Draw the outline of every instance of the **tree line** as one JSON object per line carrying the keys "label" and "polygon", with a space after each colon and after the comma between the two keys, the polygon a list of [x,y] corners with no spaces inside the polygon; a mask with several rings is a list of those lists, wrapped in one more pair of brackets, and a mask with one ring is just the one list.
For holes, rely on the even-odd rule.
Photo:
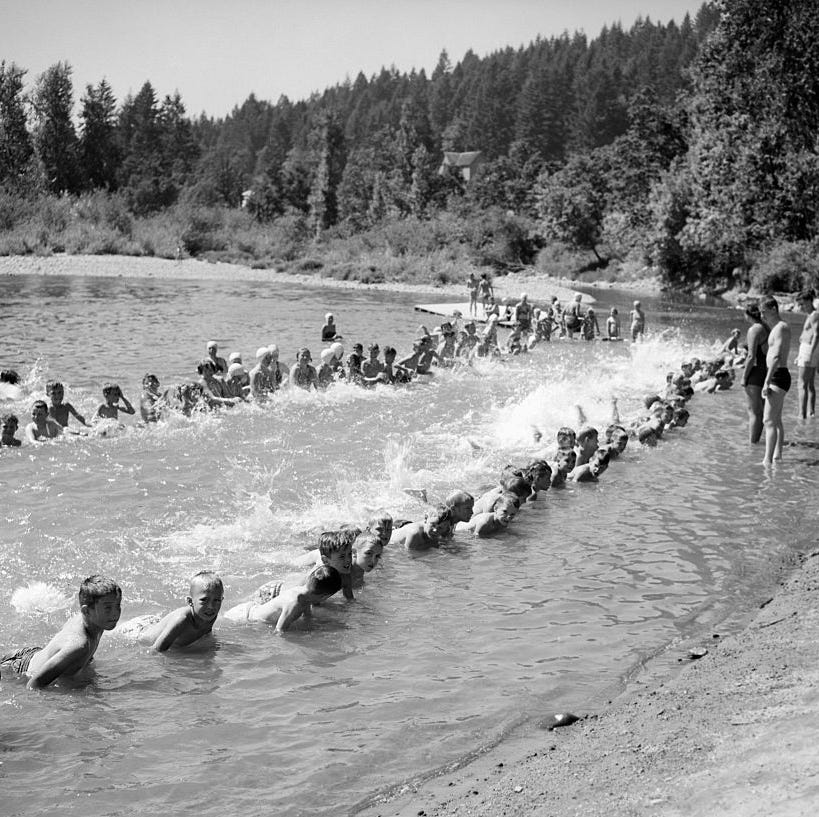
{"label": "tree line", "polygon": [[[362,74],[304,100],[268,102],[251,95],[224,118],[189,117],[178,91],[160,100],[150,81],[119,103],[105,80],[84,89],[76,117],[70,65],[58,62],[37,78],[30,93],[24,93],[24,69],[0,62],[0,183],[8,196],[76,196],[105,190],[139,218],[171,208],[245,208],[259,224],[297,223],[310,241],[357,235],[400,220],[436,220],[444,213],[467,220],[496,212],[498,223],[519,235],[517,260],[530,264],[540,247],[555,241],[589,254],[596,264],[631,257],[656,265],[672,285],[689,286],[741,276],[774,251],[807,264],[816,234],[817,150],[819,11],[811,0],[727,0],[705,3],[694,17],[664,24],[641,18],[628,30],[612,24],[594,38],[569,33],[479,57],[470,51],[454,66],[444,51],[431,74],[384,69],[369,78]],[[455,169],[440,172],[443,151],[481,151],[482,165],[468,185]]]}

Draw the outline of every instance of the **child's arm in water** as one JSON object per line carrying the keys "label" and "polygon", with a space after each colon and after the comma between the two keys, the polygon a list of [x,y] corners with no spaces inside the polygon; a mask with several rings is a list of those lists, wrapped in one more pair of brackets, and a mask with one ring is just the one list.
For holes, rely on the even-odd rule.
{"label": "child's arm in water", "polygon": [[190,628],[189,614],[189,607],[182,607],[168,614],[144,633],[144,638],[151,642],[151,648],[159,652],[167,651],[181,635],[185,635]]}
{"label": "child's arm in water", "polygon": [[69,414],[71,414],[82,426],[87,426],[87,423],[84,417],[75,409],[71,403],[66,403],[64,404]]}

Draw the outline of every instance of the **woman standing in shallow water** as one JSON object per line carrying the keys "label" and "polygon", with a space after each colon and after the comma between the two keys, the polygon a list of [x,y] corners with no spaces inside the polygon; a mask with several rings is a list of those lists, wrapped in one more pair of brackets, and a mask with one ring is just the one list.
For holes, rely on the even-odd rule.
{"label": "woman standing in shallow water", "polygon": [[748,351],[741,382],[747,395],[749,424],[749,439],[752,444],[759,442],[762,433],[764,404],[762,389],[767,371],[766,359],[769,328],[762,320],[759,308],[755,303],[745,309],[746,320],[750,323],[747,333],[746,342]]}

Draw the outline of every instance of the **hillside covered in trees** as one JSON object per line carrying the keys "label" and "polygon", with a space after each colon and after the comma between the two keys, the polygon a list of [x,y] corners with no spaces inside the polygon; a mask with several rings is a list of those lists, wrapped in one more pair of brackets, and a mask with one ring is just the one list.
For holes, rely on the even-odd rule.
{"label": "hillside covered in trees", "polygon": [[[695,17],[662,25],[642,18],[627,31],[613,24],[593,39],[570,33],[479,57],[469,52],[454,66],[444,51],[432,72],[362,74],[304,100],[264,101],[251,96],[224,118],[190,117],[178,92],[162,97],[148,80],[136,95],[118,101],[104,79],[75,97],[70,64],[57,63],[36,79],[30,92],[24,94],[24,68],[0,62],[0,253],[93,252],[229,258],[260,266],[291,266],[374,280],[417,276],[444,281],[470,263],[505,271],[533,264],[547,272],[563,272],[620,262],[654,265],[672,287],[720,287],[738,279],[766,286],[795,286],[816,275],[819,95],[819,7],[810,0],[726,0],[705,4]],[[458,166],[442,166],[443,155],[480,151],[469,180]]]}

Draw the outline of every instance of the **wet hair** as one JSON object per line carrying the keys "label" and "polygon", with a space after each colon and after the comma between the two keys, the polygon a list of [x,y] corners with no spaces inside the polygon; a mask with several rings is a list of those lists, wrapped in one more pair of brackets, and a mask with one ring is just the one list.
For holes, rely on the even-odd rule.
{"label": "wet hair", "polygon": [[49,395],[56,390],[64,391],[64,386],[62,382],[58,381],[49,381],[46,385],[46,394]]}
{"label": "wet hair", "polygon": [[109,595],[116,595],[118,599],[122,599],[122,591],[119,585],[111,579],[95,574],[84,579],[80,586],[78,596],[80,606],[86,605],[90,606],[94,606],[99,599]]}
{"label": "wet hair", "polygon": [[[561,427],[557,432],[556,436],[559,448],[564,448],[573,447],[577,438],[576,432],[572,428],[566,427]],[[561,443],[561,438],[567,439],[569,440],[568,444]]]}
{"label": "wet hair", "polygon": [[397,355],[397,352],[395,348],[390,346],[385,346],[383,353],[385,358],[389,355]]}
{"label": "wet hair", "polygon": [[311,571],[307,578],[306,583],[307,592],[314,595],[331,596],[340,590],[342,586],[342,581],[341,574],[334,568],[328,565],[319,565]]}
{"label": "wet hair", "polygon": [[368,351],[370,352],[374,351],[379,352],[380,348],[378,344],[376,343],[372,343],[368,345]]}
{"label": "wet hair", "polygon": [[32,405],[32,412],[36,408],[40,407],[47,412],[48,410],[48,406],[46,402],[42,400],[36,400]]}
{"label": "wet hair", "polygon": [[308,347],[300,347],[296,354],[296,360],[300,359],[305,352],[307,354],[308,360],[312,360],[312,356]]}
{"label": "wet hair", "polygon": [[190,584],[190,594],[194,595],[194,585],[198,583],[206,590],[217,589],[223,592],[224,590],[222,579],[213,571],[204,570],[198,572],[191,577]]}
{"label": "wet hair", "polygon": [[142,379],[142,384],[145,385],[151,381],[155,381],[159,383],[158,377],[154,374],[150,373],[146,373]]}
{"label": "wet hair", "polygon": [[512,493],[519,497],[524,497],[528,496],[531,490],[532,481],[525,476],[516,474],[516,475],[501,480],[501,487],[503,487],[505,492]]}
{"label": "wet hair", "polygon": [[320,555],[324,557],[350,549],[355,539],[361,531],[358,527],[322,532],[319,537],[319,543],[318,547]]}
{"label": "wet hair", "polygon": [[444,523],[448,523],[452,524],[452,511],[450,506],[442,504],[438,504],[427,512],[425,516],[425,521],[438,525]]}
{"label": "wet hair", "polygon": [[611,442],[616,431],[621,431],[625,433],[625,428],[621,425],[612,423],[608,426],[605,431],[605,438],[607,443]]}
{"label": "wet hair", "polygon": [[674,425],[680,427],[687,425],[690,415],[689,411],[684,407],[682,408],[678,408],[674,410],[673,421]]}
{"label": "wet hair", "polygon": [[612,307],[611,310],[610,314],[613,316],[615,316],[619,314],[618,310],[616,307]]}
{"label": "wet hair", "polygon": [[0,416],[0,426],[4,426],[8,423],[12,422],[19,426],[19,419],[15,414],[11,413],[6,413]]}
{"label": "wet hair", "polygon": [[744,311],[746,316],[756,322],[762,322],[761,313],[758,304],[750,304]]}
{"label": "wet hair", "polygon": [[548,481],[551,481],[552,469],[546,460],[533,460],[526,468],[526,474],[532,485],[545,475]]}
{"label": "wet hair", "polygon": [[601,465],[607,466],[610,462],[611,454],[609,449],[607,446],[598,449],[592,456],[592,459],[594,459]]}
{"label": "wet hair", "polygon": [[120,387],[116,384],[110,383],[105,383],[102,388],[103,395],[107,394],[114,391],[120,391]]}
{"label": "wet hair", "polygon": [[589,426],[585,426],[578,432],[577,437],[577,442],[581,444],[587,439],[591,437],[597,438],[599,436],[596,428]]}
{"label": "wet hair", "polygon": [[16,371],[12,370],[2,370],[0,373],[0,382],[5,383],[12,385],[16,385],[19,381],[19,375]]}
{"label": "wet hair", "polygon": [[652,446],[656,445],[659,436],[656,428],[649,424],[643,424],[636,430],[638,441],[642,444]]}
{"label": "wet hair", "polygon": [[654,403],[660,400],[659,395],[655,394],[646,394],[643,401],[646,409],[650,409],[653,404]]}
{"label": "wet hair", "polygon": [[365,532],[373,532],[377,527],[382,526],[392,531],[393,525],[393,517],[388,513],[385,512],[381,514],[372,517],[368,520]]}
{"label": "wet hair", "polygon": [[198,374],[203,375],[207,371],[215,371],[216,368],[212,361],[208,359],[203,359],[197,366],[197,370]]}

